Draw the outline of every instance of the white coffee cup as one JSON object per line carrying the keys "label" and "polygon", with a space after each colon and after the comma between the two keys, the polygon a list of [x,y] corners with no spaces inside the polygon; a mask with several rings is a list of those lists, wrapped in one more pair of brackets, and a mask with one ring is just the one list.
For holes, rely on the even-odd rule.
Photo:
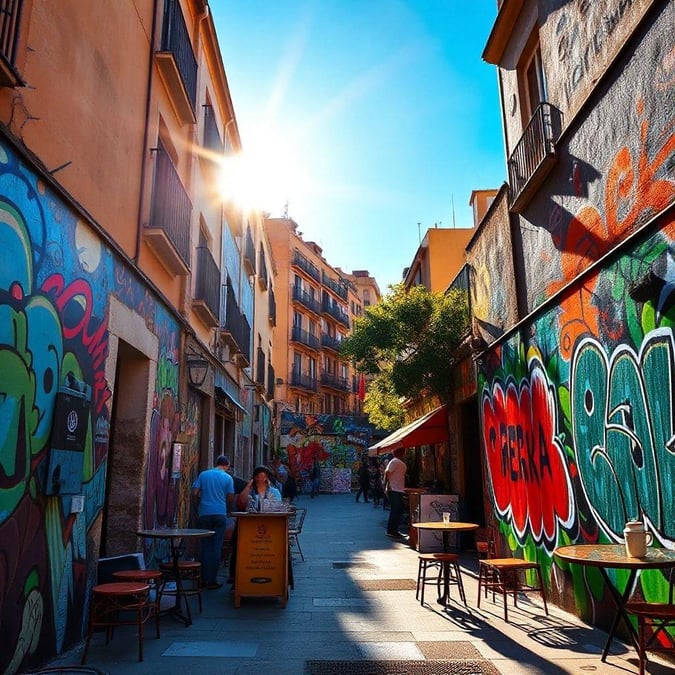
{"label": "white coffee cup", "polygon": [[650,546],[653,540],[651,533],[646,532],[644,525],[641,521],[631,521],[627,523],[623,532],[624,536],[626,552],[628,557],[640,558],[646,556],[647,547]]}
{"label": "white coffee cup", "polygon": [[443,523],[449,523],[450,521],[450,512],[443,512],[442,515],[443,519]]}

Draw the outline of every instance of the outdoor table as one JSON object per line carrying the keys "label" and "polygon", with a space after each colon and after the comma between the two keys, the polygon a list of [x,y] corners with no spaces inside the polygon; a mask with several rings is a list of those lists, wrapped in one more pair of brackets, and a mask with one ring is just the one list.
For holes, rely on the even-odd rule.
{"label": "outdoor table", "polygon": [[[183,588],[179,565],[180,548],[179,543],[183,538],[200,538],[212,536],[216,533],[212,530],[187,528],[158,528],[141,530],[136,532],[137,536],[152,539],[168,539],[170,544],[171,555],[173,570],[176,586],[176,601],[174,606],[169,610],[171,614],[184,622],[187,627],[192,624],[192,619],[189,605],[187,597],[183,593]],[[186,615],[181,612],[180,605],[181,596],[185,599]]]}
{"label": "outdoor table", "polygon": [[[638,572],[649,569],[666,569],[675,566],[675,551],[661,548],[648,548],[645,556],[640,558],[628,557],[624,544],[581,544],[560,547],[554,550],[554,555],[564,561],[585,566],[598,568],[608,590],[616,606],[617,610],[602,654],[601,661],[605,661],[615,633],[621,619],[623,619],[634,645],[638,647],[637,634],[625,611],[625,605],[635,588]],[[628,581],[622,595],[612,582],[607,573],[608,568],[630,570]]]}
{"label": "outdoor table", "polygon": [[[440,521],[426,521],[428,522],[413,523],[413,527],[422,530],[440,531],[442,535],[444,553],[449,553],[449,533],[454,532],[466,532],[478,529],[479,524],[456,521],[451,521],[447,523]],[[442,598],[438,600],[442,604],[446,604],[450,595],[449,571],[449,567],[446,566],[444,576],[444,590]]]}
{"label": "outdoor table", "polygon": [[479,524],[457,521],[451,521],[447,523],[440,521],[430,521],[426,522],[412,523],[414,528],[425,530],[439,531],[442,533],[443,549],[445,553],[449,553],[449,534],[452,532],[462,532],[473,531],[479,528]]}

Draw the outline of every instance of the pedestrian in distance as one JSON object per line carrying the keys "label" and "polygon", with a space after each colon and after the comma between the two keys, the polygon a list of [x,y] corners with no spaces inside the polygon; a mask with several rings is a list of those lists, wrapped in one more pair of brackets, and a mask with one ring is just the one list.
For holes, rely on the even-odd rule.
{"label": "pedestrian in distance", "polygon": [[404,455],[404,448],[397,448],[393,453],[393,457],[388,464],[385,470],[386,488],[386,492],[390,506],[390,511],[386,534],[391,537],[396,538],[403,538],[406,536],[399,532],[399,527],[403,511],[403,500],[405,485],[405,478],[407,471],[407,467],[402,458]]}
{"label": "pedestrian in distance", "polygon": [[319,495],[320,481],[320,466],[318,461],[315,457],[312,467],[311,472],[312,487],[311,494],[311,499]]}
{"label": "pedestrian in distance", "polygon": [[368,460],[365,456],[362,460],[358,473],[359,489],[356,495],[355,500],[358,504],[361,494],[363,494],[364,502],[368,504],[369,500],[368,497],[370,485],[370,475],[368,467]]}
{"label": "pedestrian in distance", "polygon": [[216,460],[214,467],[200,473],[192,485],[192,493],[193,499],[197,504],[197,528],[213,530],[215,534],[210,537],[201,538],[201,560],[203,585],[208,589],[217,589],[223,585],[217,581],[217,574],[222,555],[223,542],[227,525],[227,517],[228,505],[234,500],[234,480],[228,473],[229,465],[229,459],[221,454]]}

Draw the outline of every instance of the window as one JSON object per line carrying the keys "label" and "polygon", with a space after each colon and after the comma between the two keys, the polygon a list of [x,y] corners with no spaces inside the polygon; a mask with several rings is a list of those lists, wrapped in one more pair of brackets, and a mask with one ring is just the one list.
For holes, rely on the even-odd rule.
{"label": "window", "polygon": [[302,357],[300,353],[294,352],[293,359],[293,371],[299,375],[302,371]]}
{"label": "window", "polygon": [[293,318],[293,327],[301,329],[303,321],[302,322],[303,316],[300,312],[294,311]]}
{"label": "window", "polygon": [[522,120],[523,128],[527,125],[540,103],[546,100],[546,85],[542,62],[539,40],[538,28],[535,28],[524,49],[518,66],[518,78]]}
{"label": "window", "polygon": [[310,379],[315,380],[316,378],[317,368],[317,364],[316,359],[312,358],[309,358],[309,375]]}

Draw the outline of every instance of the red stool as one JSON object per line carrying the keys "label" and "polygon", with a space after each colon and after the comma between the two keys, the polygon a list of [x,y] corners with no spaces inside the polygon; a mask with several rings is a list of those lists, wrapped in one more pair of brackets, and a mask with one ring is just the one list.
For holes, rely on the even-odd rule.
{"label": "red stool", "polygon": [[159,602],[162,582],[162,573],[158,570],[122,570],[113,573],[113,577],[118,581],[135,582],[147,584],[150,588],[148,603],[151,613],[154,614],[156,622],[156,637],[160,639],[160,629],[159,624],[160,610],[160,606]]}
{"label": "red stool", "polygon": [[[92,590],[92,597],[86,642],[80,665],[85,664],[91,637],[94,629],[101,627],[106,628],[106,644],[108,644],[114,627],[125,625],[136,625],[138,630],[138,637],[139,661],[143,661],[143,625],[150,615],[148,600],[150,588],[148,584],[133,582],[115,582],[94,586]],[[126,612],[133,612],[134,618],[123,618]]]}

